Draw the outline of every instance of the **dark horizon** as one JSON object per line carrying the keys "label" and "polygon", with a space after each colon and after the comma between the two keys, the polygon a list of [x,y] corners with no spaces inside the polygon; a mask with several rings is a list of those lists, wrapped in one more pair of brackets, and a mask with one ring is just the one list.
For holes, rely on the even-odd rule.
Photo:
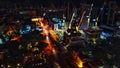
{"label": "dark horizon", "polygon": [[45,7],[54,7],[58,8],[61,7],[69,5],[68,4],[68,2],[71,6],[75,7],[79,7],[81,3],[86,4],[92,4],[93,2],[94,6],[99,7],[101,7],[106,1],[106,5],[109,1],[116,1],[118,8],[120,5],[119,6],[120,0],[105,0],[107,1],[103,0],[73,0],[75,1],[71,0],[0,0],[1,5],[5,5],[3,7],[7,4],[9,4],[14,5],[12,4],[21,5],[23,4],[28,5],[33,5],[34,6],[39,5]]}

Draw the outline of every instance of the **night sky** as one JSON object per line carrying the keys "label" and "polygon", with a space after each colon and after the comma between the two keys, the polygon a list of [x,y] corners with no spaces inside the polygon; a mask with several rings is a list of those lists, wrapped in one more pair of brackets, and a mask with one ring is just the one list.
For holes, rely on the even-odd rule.
{"label": "night sky", "polygon": [[[75,7],[77,7],[81,4],[79,3],[85,3],[89,4],[93,3],[94,5],[99,7],[100,6],[106,1],[106,3],[109,1],[117,1],[117,3],[120,7],[119,2],[120,4],[120,0],[0,0],[0,3],[2,1],[6,2],[17,3],[27,3],[25,4],[29,3],[34,4],[38,4],[46,7],[53,6],[54,5],[54,6],[58,7],[65,6],[69,3],[71,3],[69,4]],[[53,5],[52,5],[52,4],[53,4]]]}

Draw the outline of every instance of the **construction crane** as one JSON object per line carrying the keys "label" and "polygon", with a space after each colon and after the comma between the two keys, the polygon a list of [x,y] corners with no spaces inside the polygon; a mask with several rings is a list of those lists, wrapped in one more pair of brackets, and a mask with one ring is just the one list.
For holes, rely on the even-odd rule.
{"label": "construction crane", "polygon": [[71,25],[74,18],[75,12],[74,14],[73,12],[72,17],[69,24],[69,29],[71,29]]}
{"label": "construction crane", "polygon": [[87,28],[89,28],[90,23],[91,13],[93,8],[93,4],[92,2],[90,9],[90,11],[88,17],[88,21],[87,19],[88,24]]}
{"label": "construction crane", "polygon": [[82,16],[78,25],[76,28],[76,29],[78,32],[80,28],[84,18],[86,11],[83,11]]}
{"label": "construction crane", "polygon": [[88,12],[85,10],[83,11],[80,21],[78,24],[78,27],[77,25],[76,29],[78,32],[81,27],[82,29],[82,26],[85,26],[85,28],[89,28],[90,21],[92,9],[93,8],[93,4],[91,4],[89,14],[87,19],[87,23],[83,22],[84,18],[85,20],[86,15],[84,15]]}

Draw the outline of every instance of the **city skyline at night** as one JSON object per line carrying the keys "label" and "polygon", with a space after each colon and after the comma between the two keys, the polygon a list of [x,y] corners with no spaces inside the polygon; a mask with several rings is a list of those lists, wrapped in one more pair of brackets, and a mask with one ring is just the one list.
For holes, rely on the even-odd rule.
{"label": "city skyline at night", "polygon": [[120,4],[119,6],[120,1],[118,0],[0,0],[0,68],[120,68],[120,14]]}

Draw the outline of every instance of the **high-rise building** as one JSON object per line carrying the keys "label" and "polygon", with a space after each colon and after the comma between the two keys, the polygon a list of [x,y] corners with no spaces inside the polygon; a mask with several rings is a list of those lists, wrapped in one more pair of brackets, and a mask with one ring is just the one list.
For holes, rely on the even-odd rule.
{"label": "high-rise building", "polygon": [[111,1],[108,3],[108,7],[107,18],[107,24],[110,25],[115,25],[115,20],[114,22],[115,18],[115,10],[117,6],[116,3],[116,1]]}

